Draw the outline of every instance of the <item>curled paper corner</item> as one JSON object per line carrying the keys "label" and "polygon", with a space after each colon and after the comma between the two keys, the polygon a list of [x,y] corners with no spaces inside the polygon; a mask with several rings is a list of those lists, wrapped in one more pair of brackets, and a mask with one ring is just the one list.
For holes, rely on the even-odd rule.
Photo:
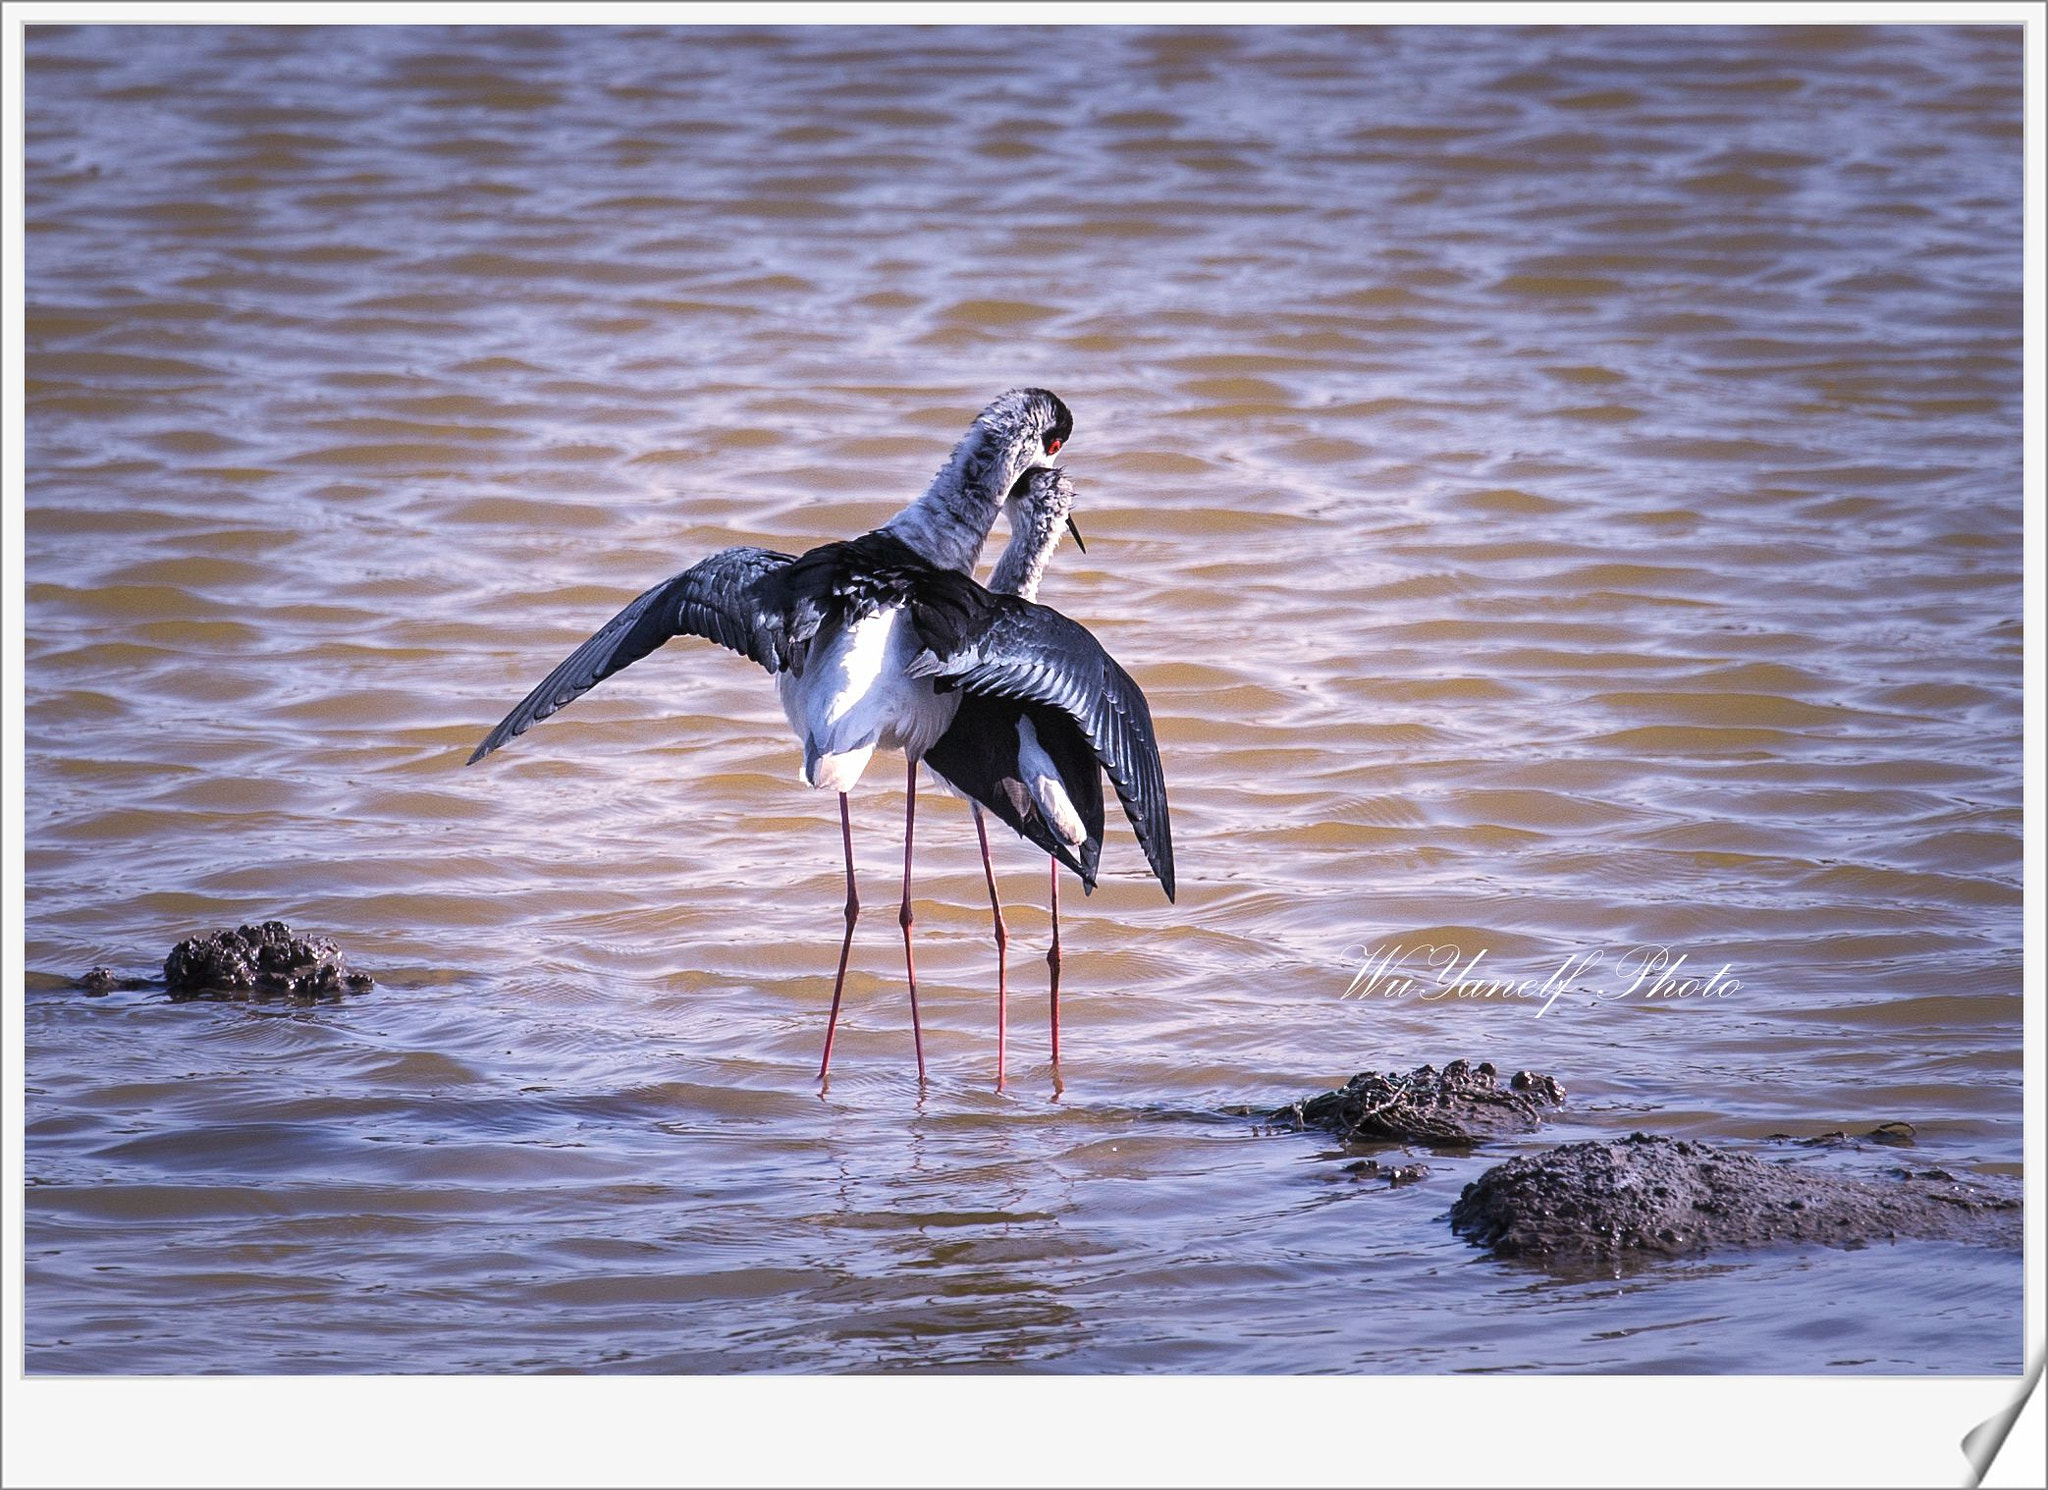
{"label": "curled paper corner", "polygon": [[1961,1449],[1973,1471],[1964,1483],[1971,1490],[1982,1484],[1995,1459],[2030,1400],[2040,1393],[2045,1363],[2048,1363],[2048,1348],[2036,1355],[2009,1405],[1967,1432],[1961,1441]]}

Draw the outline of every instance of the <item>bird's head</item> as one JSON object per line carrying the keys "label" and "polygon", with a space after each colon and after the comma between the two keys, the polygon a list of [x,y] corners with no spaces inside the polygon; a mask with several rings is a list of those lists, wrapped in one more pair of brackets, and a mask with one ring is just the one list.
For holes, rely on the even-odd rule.
{"label": "bird's head", "polygon": [[1062,528],[1071,535],[1084,554],[1086,545],[1072,515],[1076,496],[1074,486],[1064,470],[1053,466],[1031,466],[1013,484],[1004,505],[1004,514],[1012,532],[1028,534],[1035,546],[1042,547],[1048,554],[1057,546]]}
{"label": "bird's head", "polygon": [[992,491],[1007,492],[1024,472],[1036,467],[1047,467],[1071,437],[1073,426],[1072,414],[1063,401],[1046,389],[1012,389],[989,403],[974,423],[974,463]]}

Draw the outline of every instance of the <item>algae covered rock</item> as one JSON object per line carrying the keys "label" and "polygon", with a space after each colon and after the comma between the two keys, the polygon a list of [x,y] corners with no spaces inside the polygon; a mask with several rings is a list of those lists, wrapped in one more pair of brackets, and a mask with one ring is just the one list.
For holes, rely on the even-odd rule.
{"label": "algae covered rock", "polygon": [[1665,1136],[1636,1133],[1618,1142],[1582,1141],[1507,1160],[1466,1186],[1450,1211],[1453,1230],[1500,1256],[1613,1261],[1631,1253],[1672,1256],[1731,1248],[1803,1243],[1850,1246],[1907,1236],[2017,1242],[2021,1216],[2018,1199],[1961,1182],[1944,1170],[1895,1169],[1885,1180],[1865,1180]]}
{"label": "algae covered rock", "polygon": [[172,995],[180,997],[231,996],[313,999],[369,990],[373,982],[367,974],[350,971],[338,946],[328,938],[299,936],[283,921],[269,921],[182,940],[173,948],[164,965],[164,975]]}
{"label": "algae covered rock", "polygon": [[1345,1141],[1410,1142],[1463,1147],[1506,1133],[1520,1133],[1536,1128],[1543,1110],[1563,1104],[1565,1089],[1551,1076],[1522,1071],[1503,1084],[1493,1064],[1454,1060],[1440,1070],[1426,1063],[1409,1072],[1361,1072],[1339,1089],[1304,1098],[1264,1115],[1269,1122],[1299,1129],[1322,1129]]}

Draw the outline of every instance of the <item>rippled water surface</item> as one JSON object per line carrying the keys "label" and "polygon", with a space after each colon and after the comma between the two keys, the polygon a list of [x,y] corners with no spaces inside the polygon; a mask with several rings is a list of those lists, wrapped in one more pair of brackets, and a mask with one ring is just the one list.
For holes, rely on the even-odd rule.
{"label": "rippled water surface", "polygon": [[[1492,1262],[1449,1233],[1449,1201],[1500,1153],[1426,1155],[1428,1180],[1392,1191],[1348,1177],[1333,1145],[1228,1118],[1373,1068],[1465,1057],[1556,1072],[1572,1104],[1533,1144],[1647,1128],[1735,1142],[1912,1121],[1915,1162],[2004,1177],[2020,1172],[2020,54],[2019,30],[754,31],[34,27],[27,38],[27,1364],[43,1372],[773,1369],[2009,1371],[2020,1357],[2017,1255],[1929,1243],[1719,1259],[1586,1279]],[[866,905],[830,1092],[814,1084],[843,898],[834,801],[793,784],[799,756],[761,673],[705,643],[676,643],[472,770],[467,750],[564,652],[640,588],[726,543],[798,548],[872,527],[919,489],[985,400],[1023,382],[1067,399],[1086,556],[1064,550],[1042,596],[1092,627],[1150,694],[1173,798],[1180,899],[1167,905],[1118,821],[1094,896],[1066,895],[1063,1090],[1045,1062],[1043,860],[1015,840],[997,846],[1016,950],[1011,1085],[993,1090],[993,950],[967,811],[933,792],[919,814],[917,933],[931,1083],[915,1084],[893,903],[901,850],[901,768],[878,760],[854,806]],[[174,1004],[148,988],[91,998],[69,980],[94,964],[147,974],[181,935],[271,917],[336,937],[380,987],[336,1006]],[[1519,979],[1602,954],[1559,1003],[1345,995],[1363,950],[1429,945]],[[1615,999],[1614,960],[1649,945],[1742,985],[1719,999]],[[1899,1152],[1780,1150],[1867,1173]]]}

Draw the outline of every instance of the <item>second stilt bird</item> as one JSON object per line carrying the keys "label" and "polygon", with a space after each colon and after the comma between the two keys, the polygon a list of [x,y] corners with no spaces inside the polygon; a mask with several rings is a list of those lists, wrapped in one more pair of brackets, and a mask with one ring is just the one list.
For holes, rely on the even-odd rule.
{"label": "second stilt bird", "polygon": [[[1052,1064],[1060,1062],[1059,994],[1061,967],[1058,900],[1060,864],[1065,863],[1093,890],[1102,847],[1104,812],[1099,759],[1075,712],[1026,697],[985,692],[964,697],[951,725],[924,757],[936,777],[970,800],[989,893],[998,958],[997,1085],[1004,1082],[1007,1026],[1007,933],[989,850],[984,806],[1049,854],[1051,941],[1047,952]],[[1075,492],[1065,473],[1055,467],[1027,471],[1004,506],[1011,536],[989,579],[994,594],[1031,602],[1064,530],[1086,552],[1072,516]],[[1169,901],[1175,893],[1169,821],[1164,791],[1125,794],[1118,782],[1126,812]],[[1118,676],[1077,692],[1111,701],[1143,695],[1104,653],[1101,661]]]}

